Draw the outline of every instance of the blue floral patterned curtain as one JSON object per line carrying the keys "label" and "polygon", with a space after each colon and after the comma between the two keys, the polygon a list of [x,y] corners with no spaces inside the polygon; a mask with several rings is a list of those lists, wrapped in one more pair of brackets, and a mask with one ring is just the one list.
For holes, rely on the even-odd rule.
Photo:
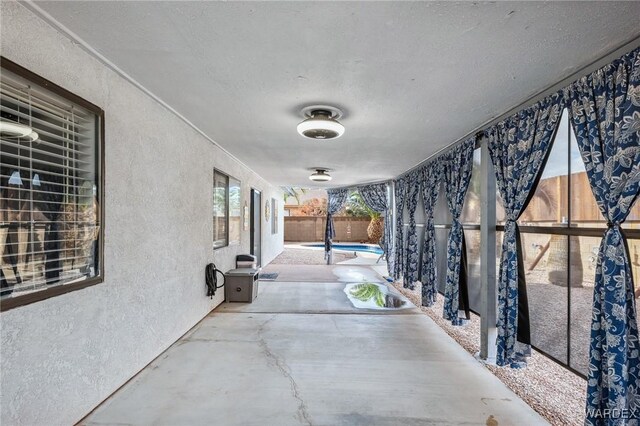
{"label": "blue floral patterned curtain", "polygon": [[389,208],[390,204],[388,197],[388,183],[380,183],[376,184],[366,185],[358,187],[358,190],[361,195],[363,200],[368,207],[375,211],[379,212],[384,215],[384,227],[383,248],[387,261],[389,271],[391,271],[391,265],[392,263],[390,249],[392,245],[392,228],[391,217]]}
{"label": "blue floral patterned curtain", "polygon": [[511,116],[487,130],[490,155],[494,165],[498,188],[504,204],[506,216],[498,283],[497,356],[497,364],[501,366],[508,365],[515,367],[523,366],[530,351],[530,334],[528,304],[519,230],[517,220],[526,207],[539,179],[550,149],[562,113],[562,97],[560,93],[556,93],[533,106]]}
{"label": "blue floral patterned curtain", "polygon": [[407,232],[405,254],[405,265],[403,277],[403,287],[413,289],[416,281],[418,281],[419,275],[418,269],[420,257],[416,222],[415,218],[420,192],[420,172],[417,170],[407,176],[407,196],[406,200],[409,217],[409,227]]}
{"label": "blue floral patterned curtain", "polygon": [[398,280],[402,276],[404,269],[404,240],[403,217],[403,213],[405,205],[405,198],[407,193],[406,178],[401,178],[396,180],[394,184],[395,206],[395,226],[394,259],[391,273],[394,280]]}
{"label": "blue floral patterned curtain", "polygon": [[435,230],[433,217],[434,209],[438,196],[442,174],[441,164],[437,161],[432,161],[421,170],[421,184],[426,224],[425,225],[424,237],[422,253],[422,268],[421,272],[422,292],[422,306],[431,306],[435,303],[437,295],[436,245],[435,234]]}
{"label": "blue floral patterned curtain", "polygon": [[473,163],[473,153],[475,145],[475,138],[472,138],[455,147],[447,154],[441,157],[444,162],[444,174],[446,195],[448,207],[452,216],[452,225],[448,239],[447,252],[447,269],[444,310],[443,317],[451,321],[453,325],[462,325],[464,320],[459,315],[459,311],[464,311],[465,318],[469,320],[469,307],[466,274],[466,249],[463,228],[459,220],[461,214],[466,193],[470,182]]}
{"label": "blue floral patterned curtain", "polygon": [[348,198],[349,190],[347,189],[329,189],[327,192],[328,194],[327,215],[325,231],[325,260],[332,249],[332,240],[335,236],[335,230],[334,226],[333,215],[339,211],[343,206]]}
{"label": "blue floral patterned curtain", "polygon": [[640,415],[640,349],[634,293],[634,286],[627,243],[621,226],[640,194],[640,48],[586,77],[582,78],[565,89],[565,97],[592,191],[608,226],[601,243],[596,266],[590,348],[590,359],[588,383],[586,424],[637,424],[594,415],[600,410],[612,409],[623,410]]}

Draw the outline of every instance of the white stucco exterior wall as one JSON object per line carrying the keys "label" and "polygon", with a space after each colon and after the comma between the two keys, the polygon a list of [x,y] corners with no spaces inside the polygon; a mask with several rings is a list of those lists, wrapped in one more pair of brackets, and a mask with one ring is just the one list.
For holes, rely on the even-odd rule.
{"label": "white stucco exterior wall", "polygon": [[213,169],[217,168],[242,181],[243,204],[250,205],[250,187],[262,190],[263,203],[273,197],[279,200],[279,234],[271,235],[271,226],[262,219],[262,253],[264,266],[283,250],[283,213],[282,193],[214,145],[182,120],[19,3],[2,1],[1,6],[1,55],[105,109],[105,224],[104,283],[0,313],[1,424],[47,425],[74,424],[193,326],[223,300],[222,290],[211,300],[205,296],[204,271],[206,264],[214,261],[222,271],[233,267],[236,254],[249,252],[250,232],[242,230],[241,244],[212,252]]}

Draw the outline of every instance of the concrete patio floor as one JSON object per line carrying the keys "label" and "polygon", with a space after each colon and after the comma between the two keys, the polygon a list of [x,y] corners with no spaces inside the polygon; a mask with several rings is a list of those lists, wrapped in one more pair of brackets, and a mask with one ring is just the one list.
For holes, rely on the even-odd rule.
{"label": "concrete patio floor", "polygon": [[223,304],[84,420],[82,424],[159,425],[432,425],[439,424],[518,425],[547,424],[544,420],[446,334],[430,319],[414,307],[396,311],[364,311],[353,308],[343,291],[344,283],[293,282],[261,282],[259,296],[253,304]]}
{"label": "concrete patio floor", "polygon": [[278,274],[276,281],[291,282],[340,282],[344,283],[353,282],[359,282],[364,280],[372,282],[386,282],[381,274],[386,273],[386,267],[381,266],[379,270],[369,266],[345,264],[323,265],[302,265],[280,264],[270,264],[262,269],[262,273],[270,273],[277,272]]}

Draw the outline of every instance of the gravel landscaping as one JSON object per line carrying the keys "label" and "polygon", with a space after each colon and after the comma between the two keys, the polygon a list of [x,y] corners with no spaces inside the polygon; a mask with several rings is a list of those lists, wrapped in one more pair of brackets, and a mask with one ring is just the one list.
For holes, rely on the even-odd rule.
{"label": "gravel landscaping", "polygon": [[[533,351],[527,367],[523,369],[502,368],[489,365],[485,366],[515,393],[553,425],[582,425],[584,421],[584,416],[586,381],[538,352]],[[455,327],[442,318],[443,306],[443,297],[439,295],[438,300],[434,306],[429,308],[421,307],[422,311],[432,319],[448,334],[470,353],[474,355],[479,352],[480,324],[480,318],[472,314],[471,320],[467,325],[460,327]],[[421,306],[421,287],[419,282],[413,291],[403,288],[401,283],[392,283],[396,288],[417,306]],[[544,285],[543,291],[555,291],[554,286]],[[544,329],[553,329],[554,323]]]}

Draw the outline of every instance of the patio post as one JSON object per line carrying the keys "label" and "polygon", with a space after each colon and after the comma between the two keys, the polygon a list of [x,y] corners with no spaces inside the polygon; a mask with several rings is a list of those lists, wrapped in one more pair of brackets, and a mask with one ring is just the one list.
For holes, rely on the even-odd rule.
{"label": "patio post", "polygon": [[497,296],[496,291],[496,185],[494,171],[488,148],[488,141],[487,137],[481,137],[481,144],[481,277],[481,300],[480,313],[481,317],[480,358],[490,363],[495,363],[496,357],[496,339],[497,335],[496,320],[497,316],[496,311]]}

